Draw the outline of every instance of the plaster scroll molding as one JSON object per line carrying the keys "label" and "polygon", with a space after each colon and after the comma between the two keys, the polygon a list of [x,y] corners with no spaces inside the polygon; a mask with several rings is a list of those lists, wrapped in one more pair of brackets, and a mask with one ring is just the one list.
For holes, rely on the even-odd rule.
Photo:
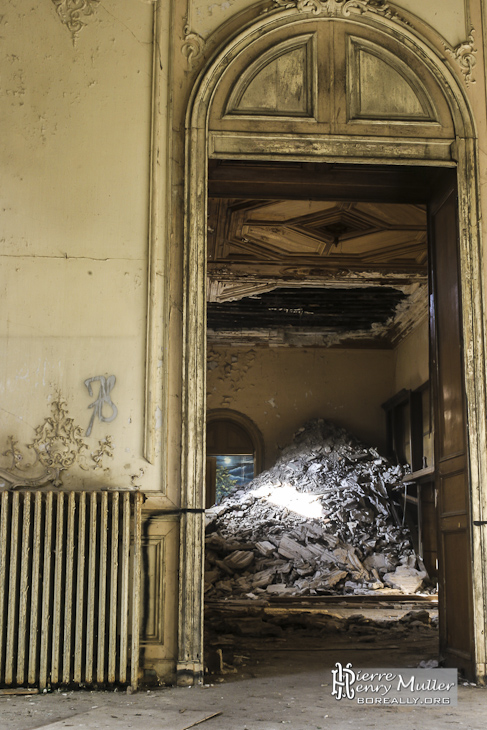
{"label": "plaster scroll molding", "polygon": [[[92,464],[86,461],[88,455],[84,452],[90,448],[83,438],[83,430],[69,417],[66,402],[60,395],[51,404],[51,414],[35,430],[35,438],[26,447],[34,452],[33,462],[27,463],[13,436],[8,436],[8,448],[2,455],[10,458],[10,469],[0,468],[0,486],[9,489],[20,487],[40,487],[51,482],[56,487],[62,486],[61,473],[76,465],[85,471],[103,469],[103,458],[113,456],[113,444],[109,436],[99,442],[97,450],[90,455]],[[39,465],[44,470],[37,476],[27,476]]]}
{"label": "plaster scroll molding", "polygon": [[181,48],[181,53],[186,59],[187,66],[189,70],[192,70],[197,60],[202,56],[206,42],[204,38],[196,32],[195,33],[192,17],[192,0],[187,0],[186,13],[184,21],[184,39]]}
{"label": "plaster scroll molding", "polygon": [[475,30],[472,28],[467,39],[459,44],[453,49],[445,44],[446,51],[452,56],[459,65],[461,70],[464,75],[466,84],[468,86],[476,81],[473,78],[473,70],[476,65],[477,61],[476,57],[477,49],[475,46],[474,36]]}
{"label": "plaster scroll molding", "polygon": [[298,12],[309,13],[316,15],[323,15],[331,17],[349,17],[355,14],[361,15],[367,12],[374,13],[383,17],[409,25],[409,22],[384,0],[273,0],[274,7],[288,9],[295,8]]}
{"label": "plaster scroll molding", "polygon": [[186,24],[184,31],[184,42],[181,48],[181,52],[186,59],[189,69],[192,69],[195,61],[202,56],[205,44],[205,40],[198,34],[192,31],[190,25]]}
{"label": "plaster scroll molding", "polygon": [[62,23],[67,27],[71,34],[74,45],[79,33],[87,24],[82,19],[83,16],[88,16],[93,15],[95,10],[100,5],[100,0],[51,0]]}

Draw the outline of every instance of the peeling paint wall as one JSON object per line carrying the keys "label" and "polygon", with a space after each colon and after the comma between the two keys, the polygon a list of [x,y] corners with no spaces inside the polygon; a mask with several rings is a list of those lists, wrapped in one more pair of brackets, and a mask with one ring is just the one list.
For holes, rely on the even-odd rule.
{"label": "peeling paint wall", "polygon": [[[91,450],[109,433],[114,441],[113,459],[95,480],[124,487],[136,484],[148,486],[148,465],[141,458],[145,340],[153,11],[152,4],[125,0],[104,0],[91,15],[79,15],[84,25],[75,38],[50,1],[35,4],[12,0],[4,5],[0,21],[2,40],[2,92],[0,96],[1,150],[0,178],[2,225],[0,242],[2,314],[0,325],[0,386],[1,404],[0,451],[10,433],[22,444],[31,443],[35,428],[50,414],[48,402],[59,392],[67,401],[70,416],[86,432],[94,410],[89,406],[97,399],[99,381],[89,394],[84,379],[97,376],[117,376],[110,396],[118,411],[111,423],[95,418],[88,445]],[[65,484],[93,479],[75,470],[64,478]],[[113,410],[105,403],[103,417],[110,418]]]}
{"label": "peeling paint wall", "polygon": [[274,463],[280,448],[289,443],[293,433],[309,419],[319,417],[327,418],[347,428],[367,443],[385,448],[385,416],[380,404],[393,395],[395,355],[391,350],[356,350],[316,348],[257,348],[253,349],[218,347],[214,346],[208,350],[207,367],[207,408],[229,408],[243,413],[252,419],[262,432],[265,444],[265,466],[269,467]]}

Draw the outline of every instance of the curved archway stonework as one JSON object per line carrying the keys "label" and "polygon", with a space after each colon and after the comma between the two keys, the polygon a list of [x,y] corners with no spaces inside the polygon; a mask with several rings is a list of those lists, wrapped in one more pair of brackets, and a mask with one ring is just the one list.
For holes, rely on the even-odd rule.
{"label": "curved archway stonework", "polygon": [[[222,48],[200,77],[194,89],[187,115],[185,187],[185,272],[182,477],[182,506],[197,510],[203,504],[205,411],[207,166],[209,159],[226,160],[351,163],[356,164],[448,167],[457,169],[464,372],[467,406],[471,520],[481,520],[485,497],[482,485],[487,483],[484,329],[480,266],[480,244],[478,214],[478,181],[476,132],[461,73],[456,74],[437,50],[385,3],[372,3],[367,0],[294,0],[275,0],[278,7],[242,29]],[[203,526],[202,516],[187,514],[182,522],[180,563],[179,672],[197,678],[202,670],[202,597],[201,578]],[[477,678],[486,677],[484,622],[485,591],[482,557],[486,548],[481,530],[472,531],[474,656]],[[393,91],[377,105],[370,79],[387,83],[384,88]],[[262,100],[264,88],[273,90]]]}

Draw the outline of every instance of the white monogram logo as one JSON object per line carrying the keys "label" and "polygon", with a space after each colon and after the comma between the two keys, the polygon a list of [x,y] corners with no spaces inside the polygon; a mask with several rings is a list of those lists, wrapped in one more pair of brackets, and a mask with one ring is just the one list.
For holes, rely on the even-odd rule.
{"label": "white monogram logo", "polygon": [[337,662],[335,665],[337,669],[332,670],[332,678],[333,682],[332,689],[332,696],[339,700],[345,697],[351,700],[355,697],[355,691],[352,686],[356,679],[356,675],[352,668],[352,664],[348,663],[344,669],[341,663]]}

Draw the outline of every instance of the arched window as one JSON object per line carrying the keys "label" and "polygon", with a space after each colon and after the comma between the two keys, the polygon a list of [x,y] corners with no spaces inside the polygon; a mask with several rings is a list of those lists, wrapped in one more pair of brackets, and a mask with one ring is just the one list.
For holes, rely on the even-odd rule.
{"label": "arched window", "polygon": [[215,411],[210,411],[207,415],[206,450],[206,508],[219,503],[224,496],[239,486],[243,486],[253,479],[261,470],[263,454],[263,439],[259,430],[251,420],[242,414],[231,410],[222,409]]}

